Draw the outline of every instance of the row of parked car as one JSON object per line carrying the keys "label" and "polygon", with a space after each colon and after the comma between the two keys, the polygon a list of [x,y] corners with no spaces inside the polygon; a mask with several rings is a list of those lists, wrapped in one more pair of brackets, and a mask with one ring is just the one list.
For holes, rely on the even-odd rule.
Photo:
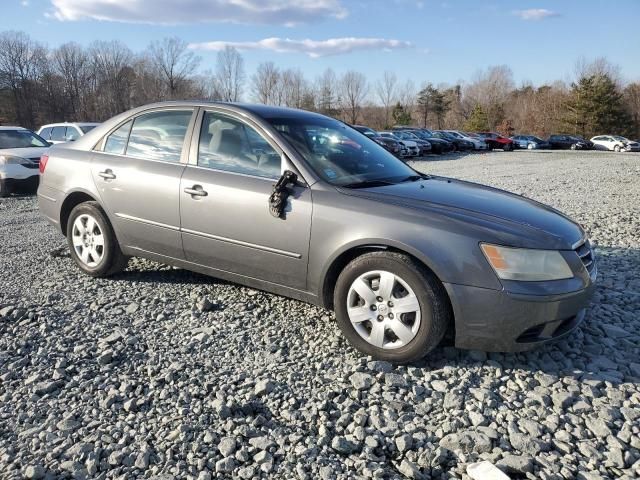
{"label": "row of parked car", "polygon": [[397,126],[388,131],[377,131],[366,126],[354,125],[354,128],[371,138],[399,158],[417,157],[430,153],[440,154],[455,151],[486,150],[500,149],[506,151],[511,151],[515,149],[557,149],[588,150],[595,149],[621,152],[640,151],[640,142],[630,140],[624,137],[615,135],[604,135],[593,137],[590,141],[576,135],[551,135],[547,140],[531,135],[516,135],[509,138],[494,132],[467,132],[455,130],[431,130],[423,128],[404,126]]}

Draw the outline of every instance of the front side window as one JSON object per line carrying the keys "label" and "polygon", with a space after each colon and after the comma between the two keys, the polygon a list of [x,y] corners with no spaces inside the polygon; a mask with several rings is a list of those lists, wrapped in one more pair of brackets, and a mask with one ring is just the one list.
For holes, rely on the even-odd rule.
{"label": "front side window", "polygon": [[66,126],[57,126],[52,129],[51,138],[49,138],[53,141],[57,141],[62,142],[66,141]]}
{"label": "front side window", "polygon": [[118,154],[120,155],[124,153],[131,128],[133,121],[128,121],[113,132],[108,136],[105,142],[103,150],[106,153]]}
{"label": "front side window", "polygon": [[79,127],[85,135],[87,133],[96,127],[96,125],[83,125]]}
{"label": "front side window", "polygon": [[366,186],[381,185],[399,182],[416,177],[416,172],[395,157],[377,143],[339,121],[319,116],[266,119],[296,151],[302,156],[317,175],[333,185],[357,188]]}
{"label": "front side window", "polygon": [[43,139],[48,140],[50,139],[50,136],[52,128],[50,127],[45,127],[47,128],[43,128],[41,132],[39,134]]}
{"label": "front side window", "polygon": [[248,125],[227,116],[212,112],[204,112],[200,134],[198,156],[198,166],[248,175],[271,178],[278,178],[281,174],[281,156],[257,131]]}
{"label": "front side window", "polygon": [[185,137],[192,114],[192,110],[168,110],[143,114],[134,119],[125,154],[133,157],[175,163],[180,162]]}

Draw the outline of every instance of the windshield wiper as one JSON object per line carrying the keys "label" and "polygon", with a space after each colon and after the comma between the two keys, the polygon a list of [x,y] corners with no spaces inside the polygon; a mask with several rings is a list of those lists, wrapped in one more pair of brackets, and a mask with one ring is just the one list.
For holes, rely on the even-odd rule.
{"label": "windshield wiper", "polygon": [[338,186],[345,188],[364,188],[384,186],[394,185],[396,183],[385,180],[381,180],[377,179],[378,180],[366,180],[359,182],[357,182],[341,185]]}

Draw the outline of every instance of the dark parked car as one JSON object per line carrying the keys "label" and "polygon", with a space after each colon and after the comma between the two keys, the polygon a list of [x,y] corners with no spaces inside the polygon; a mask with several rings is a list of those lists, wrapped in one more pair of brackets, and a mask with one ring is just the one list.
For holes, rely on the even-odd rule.
{"label": "dark parked car", "polygon": [[[421,174],[394,157],[375,142],[335,119],[299,110],[265,106],[190,101],[148,105],[120,114],[73,142],[56,145],[40,159],[41,181],[37,196],[42,215],[66,237],[72,261],[89,276],[105,277],[124,269],[130,256],[139,256],[301,300],[335,310],[335,318],[345,337],[364,354],[396,362],[409,362],[425,356],[450,332],[459,348],[510,351],[525,350],[568,334],[581,323],[595,287],[596,264],[589,240],[580,225],[553,209],[522,196],[460,180]],[[285,320],[312,323],[317,320],[290,315]]]}
{"label": "dark parked car", "polygon": [[573,135],[560,134],[558,135],[551,135],[548,140],[549,144],[550,144],[552,149],[560,149],[583,150],[590,150],[594,148],[594,144],[592,142],[585,139],[579,136]]}
{"label": "dark parked car", "polygon": [[471,142],[457,137],[445,131],[432,131],[433,135],[439,138],[446,140],[450,142],[454,145],[454,151],[463,151],[474,150],[475,148],[474,144]]}
{"label": "dark parked car", "polygon": [[384,148],[398,158],[402,158],[407,156],[406,150],[402,144],[398,141],[394,139],[385,137],[379,135],[378,132],[368,127],[360,125],[353,125],[352,127],[365,135],[373,140]]}
{"label": "dark parked car", "polygon": [[552,147],[547,141],[543,140],[538,137],[530,135],[517,135],[510,138],[513,140],[513,141],[516,148],[533,150],[531,149],[548,149]]}
{"label": "dark parked car", "polygon": [[436,137],[431,131],[425,128],[394,126],[392,131],[404,131],[409,132],[421,139],[426,140],[431,144],[432,148],[431,153],[440,154],[451,152],[456,148],[453,143],[445,139]]}
{"label": "dark parked car", "polygon": [[514,150],[514,143],[511,139],[494,132],[478,132],[478,136],[479,135],[484,138],[489,150],[497,149],[501,149],[506,152]]}

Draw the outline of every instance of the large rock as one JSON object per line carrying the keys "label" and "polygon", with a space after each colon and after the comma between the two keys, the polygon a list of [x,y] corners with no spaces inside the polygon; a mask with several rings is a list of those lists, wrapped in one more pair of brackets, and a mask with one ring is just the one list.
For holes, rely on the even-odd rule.
{"label": "large rock", "polygon": [[491,451],[492,447],[492,443],[490,438],[484,434],[474,431],[469,430],[450,434],[449,434],[440,440],[439,445],[442,447],[455,452],[461,452],[466,454],[471,453],[486,453]]}

